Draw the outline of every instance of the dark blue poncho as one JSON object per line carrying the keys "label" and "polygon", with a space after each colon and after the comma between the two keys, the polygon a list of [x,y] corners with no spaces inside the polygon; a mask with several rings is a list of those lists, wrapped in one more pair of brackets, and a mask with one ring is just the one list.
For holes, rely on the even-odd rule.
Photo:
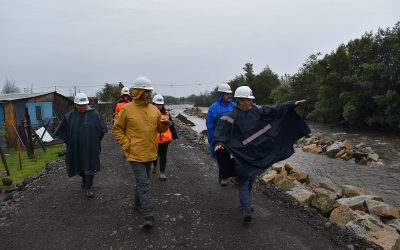
{"label": "dark blue poncho", "polygon": [[294,152],[293,144],[302,137],[310,133],[310,129],[294,110],[294,105],[291,101],[274,106],[268,106],[258,107],[253,105],[251,109],[247,111],[243,111],[236,107],[232,112],[225,116],[221,117],[214,132],[214,143],[223,145],[230,153],[234,158],[236,174],[239,178],[245,178],[252,177],[263,172],[268,167],[291,156]]}
{"label": "dark blue poncho", "polygon": [[99,157],[101,150],[101,141],[103,137],[107,132],[107,128],[98,112],[90,108],[87,112],[81,113],[75,110],[68,112],[64,117],[61,123],[55,133],[56,136],[64,140],[66,144],[66,154],[65,158],[68,176],[72,177],[77,174],[87,172],[92,173],[98,171],[100,168],[100,161]]}

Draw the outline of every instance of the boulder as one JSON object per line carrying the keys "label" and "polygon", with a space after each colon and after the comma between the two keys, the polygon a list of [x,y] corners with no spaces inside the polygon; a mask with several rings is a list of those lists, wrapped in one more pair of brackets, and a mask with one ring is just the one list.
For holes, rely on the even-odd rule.
{"label": "boulder", "polygon": [[332,210],[331,214],[330,215],[329,220],[333,223],[344,229],[346,228],[346,224],[350,221],[357,219],[359,217],[358,214],[351,209],[347,206],[343,205],[340,205],[340,206]]}
{"label": "boulder", "polygon": [[315,144],[312,144],[305,146],[302,148],[303,152],[314,153],[322,153],[323,151],[321,147],[319,147]]}
{"label": "boulder", "polygon": [[310,203],[312,199],[315,195],[313,192],[308,190],[301,186],[297,186],[285,192],[292,196],[299,202],[305,204],[310,204]]}
{"label": "boulder", "polygon": [[352,144],[349,140],[345,140],[341,143],[341,147],[346,149],[347,150],[352,150],[353,148]]}
{"label": "boulder", "polygon": [[348,161],[352,159],[353,158],[353,154],[350,152],[345,152],[340,158],[345,160]]}
{"label": "boulder", "polygon": [[178,120],[187,125],[191,126],[195,126],[195,124],[189,120],[183,115],[182,114],[178,114],[176,117]]}
{"label": "boulder", "polygon": [[277,173],[280,173],[283,168],[284,168],[284,164],[278,163],[274,164],[273,164],[271,168],[273,170],[277,171]]}
{"label": "boulder", "polygon": [[365,237],[364,237],[367,241],[372,242],[381,247],[382,249],[386,250],[399,250],[400,248],[400,236],[398,233],[391,231],[378,231],[376,232],[370,232],[366,233]]}
{"label": "boulder", "polygon": [[340,142],[336,142],[334,143],[328,147],[327,146],[326,153],[329,157],[334,158],[337,152],[339,152],[341,149],[341,144]]}
{"label": "boulder", "polygon": [[332,191],[322,188],[315,188],[313,191],[315,192],[315,196],[313,198],[311,202],[311,205],[317,209],[318,211],[324,215],[327,215],[334,207],[335,201],[337,197],[337,195]]}
{"label": "boulder", "polygon": [[376,194],[368,190],[358,187],[350,185],[344,185],[342,186],[343,192],[343,194],[348,197],[351,197],[363,195],[368,195],[377,196]]}
{"label": "boulder", "polygon": [[289,173],[292,171],[299,172],[299,169],[294,163],[290,162],[286,162],[284,165],[285,170]]}
{"label": "boulder", "polygon": [[352,210],[356,210],[365,211],[364,202],[368,200],[378,199],[381,197],[376,196],[366,195],[362,195],[360,196],[356,196],[348,198],[343,198],[336,200],[336,204],[339,205],[344,205],[352,209]]}
{"label": "boulder", "polygon": [[293,172],[289,174],[289,176],[294,178],[298,181],[300,182],[304,182],[304,181],[308,180],[309,175],[307,173],[301,172]]}
{"label": "boulder", "polygon": [[340,150],[335,154],[335,158],[341,158],[341,157],[346,151],[346,149],[344,148]]}
{"label": "boulder", "polygon": [[384,224],[384,223],[377,218],[371,215],[367,214],[363,214],[358,218],[349,222],[346,224],[346,228],[351,231],[357,235],[361,237],[365,237],[365,236],[368,232],[389,231],[393,231],[393,232],[397,231],[393,228]]}
{"label": "boulder", "polygon": [[394,228],[400,233],[400,219],[391,219],[393,220],[389,220],[385,222],[385,224]]}
{"label": "boulder", "polygon": [[268,170],[264,176],[262,178],[263,181],[267,183],[273,183],[275,178],[278,174],[276,170],[271,170],[273,169],[269,170]]}
{"label": "boulder", "polygon": [[297,186],[301,186],[301,183],[296,180],[297,179],[292,179],[285,177],[276,184],[277,187],[283,190],[289,190]]}
{"label": "boulder", "polygon": [[400,215],[399,210],[383,202],[370,199],[365,201],[366,206],[369,212],[369,213],[377,215],[380,217],[386,218],[390,218],[399,219],[400,217]]}

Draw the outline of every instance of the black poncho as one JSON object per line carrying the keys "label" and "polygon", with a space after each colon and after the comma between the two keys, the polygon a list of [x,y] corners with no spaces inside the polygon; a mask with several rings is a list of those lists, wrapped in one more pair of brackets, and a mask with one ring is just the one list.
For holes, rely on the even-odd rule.
{"label": "black poncho", "polygon": [[65,160],[66,161],[67,173],[70,177],[80,173],[94,173],[100,169],[100,162],[99,155],[101,151],[101,141],[103,137],[107,132],[107,128],[98,112],[91,109],[86,112],[82,113],[75,110],[68,112],[64,117],[61,123],[55,133],[56,136],[64,140],[67,146]]}
{"label": "black poncho", "polygon": [[264,106],[259,108],[255,105],[248,111],[243,111],[236,107],[231,113],[225,116],[221,117],[214,132],[214,143],[222,144],[230,153],[234,157],[236,175],[240,178],[245,178],[252,177],[263,172],[267,168],[275,163],[288,158],[294,153],[293,144],[302,137],[310,133],[310,130],[306,123],[300,118],[294,110],[294,106],[292,102],[288,102],[274,106]]}

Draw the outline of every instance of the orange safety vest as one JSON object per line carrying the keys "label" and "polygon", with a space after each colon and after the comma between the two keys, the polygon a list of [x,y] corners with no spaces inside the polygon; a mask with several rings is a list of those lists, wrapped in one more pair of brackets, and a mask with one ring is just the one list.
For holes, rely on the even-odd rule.
{"label": "orange safety vest", "polygon": [[[169,142],[173,141],[172,140],[172,133],[168,127],[168,130],[166,132],[162,133],[157,133],[157,140],[159,144]],[[162,120],[169,120],[169,114],[167,113],[166,115],[162,114]]]}
{"label": "orange safety vest", "polygon": [[119,112],[125,104],[129,103],[129,101],[125,102],[126,101],[118,103],[117,104],[115,110],[114,116],[114,120],[115,122],[118,118],[118,114]]}

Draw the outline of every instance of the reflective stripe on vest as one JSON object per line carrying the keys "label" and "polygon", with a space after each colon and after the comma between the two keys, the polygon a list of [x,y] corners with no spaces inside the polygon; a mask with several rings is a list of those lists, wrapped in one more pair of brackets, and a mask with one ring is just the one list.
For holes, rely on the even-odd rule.
{"label": "reflective stripe on vest", "polygon": [[[171,142],[172,140],[172,134],[169,128],[168,128],[166,132],[162,133],[157,133],[157,139],[158,143],[162,143]],[[162,120],[169,120],[169,114],[167,113],[166,115],[162,114]]]}
{"label": "reflective stripe on vest", "polygon": [[267,125],[263,128],[249,137],[247,139],[243,140],[243,145],[246,145],[258,137],[265,133],[270,129],[271,129],[271,125],[269,124]]}

